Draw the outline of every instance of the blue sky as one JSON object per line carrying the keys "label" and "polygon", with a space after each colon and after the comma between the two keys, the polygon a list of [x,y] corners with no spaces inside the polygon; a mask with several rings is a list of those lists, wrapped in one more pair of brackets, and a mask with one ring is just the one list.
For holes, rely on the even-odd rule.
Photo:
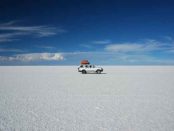
{"label": "blue sky", "polygon": [[0,2],[0,65],[78,65],[82,59],[88,59],[91,63],[101,65],[174,65],[174,2],[169,0],[101,0],[46,0],[40,1],[2,0]]}

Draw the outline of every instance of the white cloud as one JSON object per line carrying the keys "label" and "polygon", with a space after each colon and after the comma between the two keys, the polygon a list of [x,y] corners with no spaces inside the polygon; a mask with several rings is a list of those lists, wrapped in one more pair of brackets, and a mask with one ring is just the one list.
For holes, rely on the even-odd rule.
{"label": "white cloud", "polygon": [[169,41],[173,41],[173,38],[170,36],[164,36],[165,39]]}
{"label": "white cloud", "polygon": [[0,61],[19,61],[23,62],[38,61],[60,61],[64,59],[63,55],[60,53],[31,53],[27,54],[19,54],[12,56],[0,56]]}
{"label": "white cloud", "polygon": [[93,46],[88,44],[80,44],[81,47],[90,48],[94,47]]}
{"label": "white cloud", "polygon": [[100,40],[96,41],[94,41],[91,43],[102,45],[111,43],[111,40]]}
{"label": "white cloud", "polygon": [[174,53],[174,49],[169,49],[171,50],[165,51],[168,53]]}
{"label": "white cloud", "polygon": [[41,46],[36,46],[34,47],[45,49],[51,50],[52,49],[56,49],[56,47],[51,46],[39,45]]}
{"label": "white cloud", "polygon": [[158,50],[166,50],[170,48],[170,46],[165,43],[160,42],[155,40],[149,40],[151,39],[145,41],[145,42],[129,43],[122,43],[110,44],[105,47],[106,52],[107,51],[118,52],[144,52]]}
{"label": "white cloud", "polygon": [[0,48],[0,52],[26,52],[24,50],[12,48],[4,49],[6,48]]}
{"label": "white cloud", "polygon": [[94,44],[97,45],[105,45],[111,43],[111,41],[109,40],[101,40],[97,41],[93,41],[89,43],[93,43],[91,44],[80,44],[81,47],[90,48],[94,48],[95,47]]}
{"label": "white cloud", "polygon": [[4,31],[8,33],[4,33],[4,32],[0,34],[0,42],[6,42],[13,41],[18,35],[18,37],[21,36],[28,35],[38,37],[46,37],[55,35],[60,34],[67,32],[67,31],[61,28],[50,26],[41,25],[39,26],[22,26],[16,25],[16,21],[13,21],[9,22],[0,24],[0,31]]}
{"label": "white cloud", "polygon": [[11,33],[6,33],[0,34],[0,42],[9,42],[17,40],[16,37],[20,36],[25,35],[25,33],[19,32],[13,32]]}
{"label": "white cloud", "polygon": [[16,23],[20,21],[18,20],[11,20],[13,21],[9,21],[5,23],[1,23],[0,25],[2,26],[6,26],[15,24]]}
{"label": "white cloud", "polygon": [[123,52],[136,51],[142,49],[142,45],[134,44],[113,44],[106,46],[106,48],[104,48],[108,51],[121,52]]}

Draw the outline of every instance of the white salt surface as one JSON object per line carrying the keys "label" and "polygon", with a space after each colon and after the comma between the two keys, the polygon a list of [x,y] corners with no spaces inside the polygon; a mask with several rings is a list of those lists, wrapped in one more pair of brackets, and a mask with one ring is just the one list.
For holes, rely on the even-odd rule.
{"label": "white salt surface", "polygon": [[174,131],[174,67],[170,66],[104,66],[104,70],[105,74],[88,74],[84,75],[78,72],[76,66],[62,66],[58,67],[46,66],[30,66],[12,67],[0,67],[0,130],[5,131],[19,130],[24,131],[38,130],[43,131],[47,130],[52,131],[131,131]]}

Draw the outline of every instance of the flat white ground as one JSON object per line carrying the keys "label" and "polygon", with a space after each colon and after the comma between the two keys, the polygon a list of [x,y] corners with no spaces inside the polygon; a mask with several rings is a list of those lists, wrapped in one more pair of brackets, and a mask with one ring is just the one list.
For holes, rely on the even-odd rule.
{"label": "flat white ground", "polygon": [[86,74],[84,75],[78,72],[76,66],[62,66],[58,67],[37,66],[34,67],[30,66],[12,67],[0,67],[0,130],[10,131],[13,130],[19,131],[32,130],[38,130],[42,131],[46,130],[69,131],[173,131],[174,127],[174,67],[170,66],[104,66],[104,74]]}

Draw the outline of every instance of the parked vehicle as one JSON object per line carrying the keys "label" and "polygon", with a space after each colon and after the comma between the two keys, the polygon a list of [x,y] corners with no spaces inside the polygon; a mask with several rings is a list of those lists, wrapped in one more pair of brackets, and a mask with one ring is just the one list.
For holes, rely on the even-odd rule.
{"label": "parked vehicle", "polygon": [[94,73],[101,74],[99,73],[103,72],[103,68],[99,67],[97,67],[94,65],[87,64],[83,64],[79,66],[78,69],[79,72],[82,72],[82,74],[90,73]]}

